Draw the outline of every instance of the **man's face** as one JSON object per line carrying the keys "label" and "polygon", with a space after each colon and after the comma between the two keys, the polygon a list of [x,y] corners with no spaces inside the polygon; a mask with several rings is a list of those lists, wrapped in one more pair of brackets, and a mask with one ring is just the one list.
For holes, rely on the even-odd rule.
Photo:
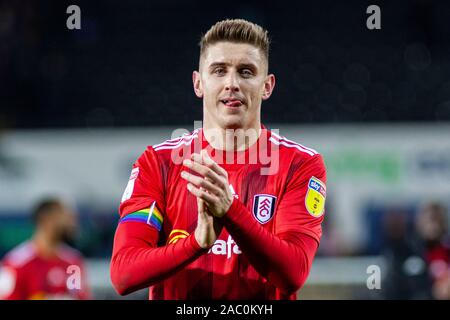
{"label": "man's face", "polygon": [[447,221],[444,214],[431,208],[427,208],[419,213],[417,223],[417,228],[420,235],[427,241],[433,242],[436,241],[440,241],[442,237],[446,234]]}
{"label": "man's face", "polygon": [[62,241],[70,243],[74,240],[76,232],[77,226],[77,222],[75,214],[68,207],[62,206],[56,210],[52,215],[49,215],[49,228],[51,228],[53,233],[58,240],[58,241]]}
{"label": "man's face", "polygon": [[267,61],[259,49],[252,45],[243,43],[219,42],[208,47],[201,58],[199,72],[194,71],[193,76],[194,89],[197,96],[203,99],[205,125],[210,128],[236,129],[240,128],[244,129],[253,128],[259,125],[261,102],[269,98],[275,84],[275,77],[267,74]]}

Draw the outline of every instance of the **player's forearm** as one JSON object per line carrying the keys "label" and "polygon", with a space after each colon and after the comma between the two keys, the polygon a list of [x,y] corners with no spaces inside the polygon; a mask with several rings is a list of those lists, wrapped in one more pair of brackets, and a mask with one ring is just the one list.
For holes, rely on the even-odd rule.
{"label": "player's forearm", "polygon": [[228,213],[221,219],[224,225],[254,268],[270,282],[283,291],[290,294],[296,292],[304,283],[309,273],[313,258],[317,249],[317,242],[306,235],[285,233],[281,235],[272,234],[256,222],[249,211],[242,203],[235,199]]}
{"label": "player's forearm", "polygon": [[116,232],[114,243],[113,255],[111,261],[110,270],[112,282],[117,292],[122,295],[128,294],[132,292],[152,285],[172,275],[192,262],[205,252],[205,249],[200,248],[193,235],[187,237],[178,241],[174,244],[167,245],[162,247],[156,247],[155,233],[147,226],[143,224],[130,222],[120,224]]}

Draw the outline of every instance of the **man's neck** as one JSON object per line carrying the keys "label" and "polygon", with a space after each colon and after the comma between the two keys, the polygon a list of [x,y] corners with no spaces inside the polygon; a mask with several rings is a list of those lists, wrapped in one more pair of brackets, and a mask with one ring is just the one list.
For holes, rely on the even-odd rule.
{"label": "man's neck", "polygon": [[209,144],[216,150],[235,151],[244,151],[257,142],[261,133],[261,124],[259,123],[255,126],[250,127],[245,129],[243,128],[229,128],[209,127],[206,123],[203,127],[204,135]]}
{"label": "man's neck", "polygon": [[42,230],[37,230],[34,235],[32,241],[36,248],[39,255],[45,258],[52,257],[56,255],[59,242],[54,240],[51,235],[47,233]]}

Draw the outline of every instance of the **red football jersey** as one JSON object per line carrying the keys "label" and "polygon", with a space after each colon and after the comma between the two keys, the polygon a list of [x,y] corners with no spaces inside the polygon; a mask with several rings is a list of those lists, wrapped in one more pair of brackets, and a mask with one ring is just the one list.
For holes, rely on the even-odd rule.
{"label": "red football jersey", "polygon": [[[187,182],[180,177],[181,170],[189,170],[182,164],[182,160],[203,149],[207,149],[209,156],[228,172],[230,189],[234,197],[233,209],[242,204],[250,213],[246,219],[252,219],[259,225],[273,235],[289,234],[291,232],[299,233],[313,239],[314,246],[309,245],[314,255],[322,234],[321,225],[324,217],[326,192],[326,170],[322,157],[317,151],[303,146],[262,127],[262,132],[257,142],[245,151],[239,152],[226,152],[213,149],[205,139],[203,129],[197,129],[190,134],[149,147],[134,164],[131,175],[120,206],[121,224],[129,221],[142,222],[157,231],[158,235],[156,246],[169,246],[194,233],[197,223],[197,199],[187,191]],[[224,227],[219,237],[210,250],[182,269],[150,286],[149,299],[296,299],[296,293],[284,293],[259,272],[255,268],[249,261],[250,251],[247,255],[229,233],[230,228]],[[277,256],[277,251],[269,253]]]}
{"label": "red football jersey", "polygon": [[[59,300],[72,299],[89,299],[89,291],[85,279],[85,272],[81,255],[75,250],[65,245],[61,245],[56,256],[49,258],[44,258],[39,255],[34,245],[31,241],[27,241],[9,252],[4,258],[0,267],[0,299],[11,300],[40,300],[44,299],[48,300],[55,299]],[[72,279],[69,277],[76,277]]]}
{"label": "red football jersey", "polygon": [[425,259],[429,268],[430,273],[433,281],[443,279],[441,278],[449,277],[450,271],[450,242],[448,239],[444,239],[443,241],[430,247],[427,247],[425,251]]}

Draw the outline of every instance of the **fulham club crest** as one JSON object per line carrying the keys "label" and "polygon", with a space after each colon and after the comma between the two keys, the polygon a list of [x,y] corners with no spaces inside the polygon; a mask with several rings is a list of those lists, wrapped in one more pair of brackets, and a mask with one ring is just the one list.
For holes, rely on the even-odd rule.
{"label": "fulham club crest", "polygon": [[263,194],[258,194],[260,195],[255,195],[253,205],[253,214],[256,219],[262,224],[264,224],[268,222],[273,216],[275,207],[276,198],[275,196]]}

